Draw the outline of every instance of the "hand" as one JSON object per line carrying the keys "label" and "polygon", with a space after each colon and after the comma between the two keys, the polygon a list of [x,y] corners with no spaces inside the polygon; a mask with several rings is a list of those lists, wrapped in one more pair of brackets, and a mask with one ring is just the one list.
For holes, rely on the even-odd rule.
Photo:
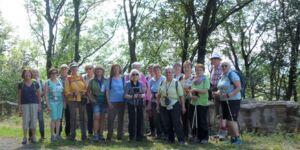
{"label": "hand", "polygon": [[161,112],[160,111],[159,105],[157,105],[156,108],[157,113]]}
{"label": "hand", "polygon": [[191,99],[194,101],[198,99],[198,97],[196,96],[191,96]]}
{"label": "hand", "polygon": [[18,113],[21,118],[22,115],[22,107],[20,105],[19,108]]}
{"label": "hand", "polygon": [[108,106],[111,111],[113,108],[113,106],[109,101]]}
{"label": "hand", "polygon": [[182,105],[182,114],[185,114],[186,113],[186,109],[184,105]]}
{"label": "hand", "polygon": [[47,110],[46,108],[47,112],[51,112],[51,110],[49,106],[47,106]]}
{"label": "hand", "polygon": [[42,108],[40,103],[38,106],[38,112],[42,111]]}

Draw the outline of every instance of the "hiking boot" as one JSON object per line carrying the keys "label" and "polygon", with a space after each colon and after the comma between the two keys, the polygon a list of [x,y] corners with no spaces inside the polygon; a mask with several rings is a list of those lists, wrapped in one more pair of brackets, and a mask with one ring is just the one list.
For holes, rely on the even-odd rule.
{"label": "hiking boot", "polygon": [[91,141],[95,141],[93,142],[99,141],[99,136],[98,135],[94,135],[91,139]]}
{"label": "hiking boot", "polygon": [[57,141],[62,141],[64,139],[59,135],[56,137]]}
{"label": "hiking boot", "polygon": [[103,135],[99,135],[99,141],[105,141],[105,137],[104,139]]}
{"label": "hiking boot", "polygon": [[27,144],[27,138],[23,138],[22,142],[20,142],[24,145]]}
{"label": "hiking boot", "polygon": [[37,143],[37,141],[35,137],[32,137],[31,140],[32,145],[33,144]]}

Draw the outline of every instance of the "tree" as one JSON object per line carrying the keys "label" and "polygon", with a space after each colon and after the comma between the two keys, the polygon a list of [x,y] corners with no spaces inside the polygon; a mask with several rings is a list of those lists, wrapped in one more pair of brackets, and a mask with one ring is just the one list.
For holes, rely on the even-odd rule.
{"label": "tree", "polygon": [[253,1],[254,0],[244,0],[235,2],[232,0],[226,1],[212,0],[208,0],[203,2],[199,2],[192,0],[183,1],[183,2],[187,2],[187,10],[192,16],[193,24],[195,25],[197,36],[197,47],[193,52],[190,59],[192,61],[197,53],[197,62],[200,63],[204,64],[206,52],[206,49],[207,41],[211,33],[221,24],[228,19],[228,17],[242,9]]}

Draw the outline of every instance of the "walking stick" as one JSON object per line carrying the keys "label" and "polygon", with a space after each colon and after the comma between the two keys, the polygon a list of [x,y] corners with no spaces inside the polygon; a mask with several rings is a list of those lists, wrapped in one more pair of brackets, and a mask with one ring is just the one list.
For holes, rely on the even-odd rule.
{"label": "walking stick", "polygon": [[192,128],[194,128],[195,126],[196,130],[196,136],[198,133],[198,125],[197,112],[197,106],[195,105],[194,111],[192,124]]}

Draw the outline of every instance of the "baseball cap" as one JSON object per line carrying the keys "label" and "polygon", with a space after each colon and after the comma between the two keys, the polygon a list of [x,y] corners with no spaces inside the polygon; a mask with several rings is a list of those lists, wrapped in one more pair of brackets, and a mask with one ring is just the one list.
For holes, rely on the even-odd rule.
{"label": "baseball cap", "polygon": [[221,59],[221,56],[219,54],[215,53],[211,55],[210,59]]}

